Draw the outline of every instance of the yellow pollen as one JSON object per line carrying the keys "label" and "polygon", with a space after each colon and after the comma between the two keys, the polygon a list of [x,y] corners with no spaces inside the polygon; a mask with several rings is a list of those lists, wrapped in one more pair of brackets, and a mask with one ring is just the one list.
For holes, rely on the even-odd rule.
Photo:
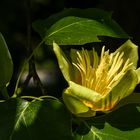
{"label": "yellow pollen", "polygon": [[105,51],[105,47],[103,47],[101,52],[101,56],[100,59],[97,53],[94,49],[91,51],[86,50],[82,48],[82,50],[81,51],[77,51],[77,63],[73,62],[73,64],[78,70],[80,74],[81,78],[81,85],[96,91],[97,92],[103,95],[105,95],[110,92],[113,87],[118,83],[123,76],[129,69],[132,64],[128,58],[128,60],[124,62],[123,57],[124,53],[122,51],[121,53],[119,52],[115,54],[111,53],[112,54],[109,54],[109,50]]}

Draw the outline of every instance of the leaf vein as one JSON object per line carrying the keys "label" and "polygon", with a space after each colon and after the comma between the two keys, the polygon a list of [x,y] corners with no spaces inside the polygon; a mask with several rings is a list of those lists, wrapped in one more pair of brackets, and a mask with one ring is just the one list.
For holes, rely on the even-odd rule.
{"label": "leaf vein", "polygon": [[[49,35],[48,34],[47,38],[58,32],[71,26],[74,25],[78,24],[80,22],[86,22],[82,20],[83,21],[78,21],[65,26],[64,26],[61,28],[53,32]],[[87,20],[87,22],[90,21],[92,20]]]}
{"label": "leaf vein", "polygon": [[19,122],[24,114],[24,113],[28,107],[30,103],[28,102],[26,102],[25,108],[24,108],[17,119],[14,127],[9,138],[9,140],[13,140],[12,139],[14,132],[14,131],[17,127]]}

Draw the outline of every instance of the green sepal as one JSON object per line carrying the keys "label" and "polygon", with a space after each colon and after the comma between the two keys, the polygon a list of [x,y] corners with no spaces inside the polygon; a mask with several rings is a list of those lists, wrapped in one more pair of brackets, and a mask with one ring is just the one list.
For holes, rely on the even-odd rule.
{"label": "green sepal", "polygon": [[66,80],[66,81],[70,81],[72,77],[72,74],[71,74],[73,70],[72,70],[71,66],[72,67],[71,63],[69,61],[62,50],[61,49],[54,41],[53,44],[53,49],[58,61],[59,67],[60,68],[63,75]]}

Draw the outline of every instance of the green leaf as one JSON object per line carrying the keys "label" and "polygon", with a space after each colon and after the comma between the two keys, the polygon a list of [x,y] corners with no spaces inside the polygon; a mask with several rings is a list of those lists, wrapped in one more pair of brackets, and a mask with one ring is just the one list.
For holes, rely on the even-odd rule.
{"label": "green leaf", "polygon": [[113,29],[114,31],[118,32],[118,35],[123,38],[128,37],[128,36],[114,20],[112,19],[111,18],[112,13],[107,11],[105,11],[101,9],[94,8],[82,9],[72,8],[68,8],[70,9],[66,9],[49,17],[49,18],[43,20],[39,20],[34,22],[33,25],[34,30],[39,33],[43,39],[46,34],[47,30],[55,23],[59,20],[65,17],[69,16],[73,16],[77,17],[86,18],[92,19],[102,23]]}
{"label": "green leaf", "polygon": [[77,44],[79,45],[91,42],[100,42],[100,41],[97,36],[103,35],[106,36],[122,38],[128,38],[128,36],[121,28],[112,18],[111,20],[111,13],[103,10],[94,8],[84,9],[77,9],[71,8],[73,9],[67,9],[48,18],[44,20],[40,20],[33,23],[33,26],[34,30],[38,32],[42,38],[43,40],[45,37],[46,44],[51,44],[52,46],[52,40],[55,40],[58,44],[67,45]]}
{"label": "green leaf", "polygon": [[43,139],[49,140],[53,140],[57,139],[64,140],[71,140],[72,138],[70,125],[71,127],[71,119],[70,115],[65,108],[62,103],[58,102],[60,101],[50,100],[38,101],[28,102],[24,100],[18,99],[12,99],[4,102],[0,102],[0,113],[1,111],[0,120],[0,140],[40,140],[45,140]]}
{"label": "green leaf", "polygon": [[61,19],[68,16],[72,16],[81,17],[93,19],[99,21],[107,19],[107,20],[111,19],[111,13],[100,9],[92,8],[85,9],[71,8],[67,8],[69,9],[64,9],[64,10],[53,15],[52,15],[49,17],[43,20],[38,20],[34,22],[33,23],[32,25],[35,31],[39,33],[42,37],[45,36],[46,31],[56,22]]}
{"label": "green leaf", "polygon": [[13,64],[12,59],[10,54],[6,43],[4,39],[4,38],[0,32],[0,89],[4,87],[10,82],[13,72]]}
{"label": "green leaf", "polygon": [[66,17],[60,20],[51,26],[52,27],[48,29],[45,36],[45,43],[51,45],[54,40],[59,44],[67,45],[71,44],[75,45],[79,45],[91,42],[100,42],[100,40],[98,38],[98,36],[104,36],[119,37],[117,38],[122,37],[120,33],[119,31],[119,33],[115,30],[107,25],[101,22],[95,21],[97,20],[93,20],[86,18],[82,18],[70,16],[68,17]]}
{"label": "green leaf", "polygon": [[100,117],[96,117],[88,121],[83,121],[84,123],[79,126],[75,135],[75,136],[74,140],[139,140],[140,138],[140,104],[130,104],[128,105],[123,107],[115,111],[114,111],[107,115]]}

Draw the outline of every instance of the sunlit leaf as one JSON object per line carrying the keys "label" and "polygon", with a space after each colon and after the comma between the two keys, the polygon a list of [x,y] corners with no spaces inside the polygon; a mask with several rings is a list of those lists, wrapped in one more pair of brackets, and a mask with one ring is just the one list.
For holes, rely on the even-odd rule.
{"label": "sunlit leaf", "polygon": [[123,107],[106,115],[101,117],[97,117],[92,119],[88,121],[82,121],[84,122],[77,130],[74,140],[139,140],[140,138],[140,104],[130,104],[128,105]]}
{"label": "sunlit leaf", "polygon": [[58,139],[65,140],[71,140],[72,136],[71,137],[71,132],[70,125],[71,125],[69,113],[66,111],[64,106],[59,101],[49,100],[40,101],[28,102],[24,100],[18,99],[13,99],[0,103],[0,140],[40,140],[45,140],[43,139],[52,140]]}
{"label": "sunlit leaf", "polygon": [[100,39],[99,41],[98,36],[103,36],[120,37],[120,34],[115,30],[114,30],[107,25],[101,22],[95,21],[97,20],[92,20],[87,18],[83,18],[75,17],[69,16],[71,17],[66,17],[60,20],[53,25],[51,27],[49,30],[48,29],[45,36],[45,40],[46,44],[53,44],[51,43],[55,40],[58,44],[68,45],[66,44],[83,44],[91,42],[100,42]]}
{"label": "sunlit leaf", "polygon": [[[34,22],[33,23],[33,27],[35,31],[39,33],[42,37],[45,36],[46,31],[56,22],[61,19],[68,16],[72,16],[81,17],[93,19],[99,21],[103,20],[108,21],[112,18],[111,17],[112,13],[110,12],[105,11],[100,9],[94,8],[83,9],[73,8],[67,8],[69,9],[65,9],[62,11],[50,16],[50,17],[47,18],[42,20],[38,20]],[[112,26],[116,26],[118,24],[114,22],[116,21],[113,21]]]}
{"label": "sunlit leaf", "polygon": [[64,11],[52,16],[47,19],[35,22],[33,25],[34,29],[39,33],[43,40],[45,36],[45,40],[46,44],[51,44],[51,46],[54,39],[58,44],[67,45],[77,44],[79,45],[91,42],[100,42],[100,41],[97,36],[107,36],[121,38],[128,38],[128,36],[115,21],[111,19],[111,15],[110,12],[107,12],[102,10],[96,9],[91,9],[93,8],[84,10],[78,9],[68,9]]}

